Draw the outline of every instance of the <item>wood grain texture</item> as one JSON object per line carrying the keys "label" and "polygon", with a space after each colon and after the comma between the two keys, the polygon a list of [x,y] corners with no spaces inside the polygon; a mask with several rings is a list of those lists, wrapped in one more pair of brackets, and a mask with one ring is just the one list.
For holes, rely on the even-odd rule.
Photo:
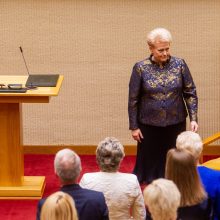
{"label": "wood grain texture", "polygon": [[21,105],[18,103],[0,103],[0,123],[1,121],[0,128],[0,159],[1,163],[0,170],[0,186],[13,186],[22,184],[22,176],[24,175],[23,158],[23,145],[21,137],[22,135],[20,116],[21,114]]}

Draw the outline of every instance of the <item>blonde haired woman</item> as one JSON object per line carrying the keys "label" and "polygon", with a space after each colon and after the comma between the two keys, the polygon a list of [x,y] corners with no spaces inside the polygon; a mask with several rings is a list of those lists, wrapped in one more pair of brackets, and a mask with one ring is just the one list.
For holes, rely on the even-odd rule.
{"label": "blonde haired woman", "polygon": [[41,215],[41,220],[78,220],[77,213],[75,206],[75,204],[71,196],[63,192],[59,191],[59,192],[54,193],[47,198],[42,208]]}
{"label": "blonde haired woman", "polygon": [[212,206],[209,200],[201,182],[198,174],[194,157],[192,154],[185,150],[172,149],[167,152],[166,170],[165,174],[166,178],[172,180],[177,186],[181,194],[181,198],[180,207],[178,210],[178,215],[179,219],[184,220],[208,220],[212,219]]}
{"label": "blonde haired woman", "polygon": [[154,180],[151,184],[146,187],[143,193],[144,193],[144,200],[153,220],[176,220],[177,216],[177,210],[180,204],[180,193],[176,185],[172,181],[160,178],[161,179]]}

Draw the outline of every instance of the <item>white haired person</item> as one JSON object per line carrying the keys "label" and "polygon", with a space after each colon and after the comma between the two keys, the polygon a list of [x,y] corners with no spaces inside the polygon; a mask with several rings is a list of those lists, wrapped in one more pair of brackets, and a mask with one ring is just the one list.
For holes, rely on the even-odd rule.
{"label": "white haired person", "polygon": [[201,155],[203,148],[203,144],[200,136],[196,133],[190,131],[186,131],[184,132],[183,132],[177,137],[176,144],[177,149],[190,151],[189,152],[194,156],[197,166],[198,164],[197,169],[206,191],[207,192],[209,197],[212,201],[214,209],[214,220],[216,220],[220,219],[220,171],[218,171],[202,166],[199,165],[199,159]]}
{"label": "white haired person", "polygon": [[[78,218],[81,220],[109,220],[108,210],[106,202],[103,193],[92,190],[85,189],[81,188],[77,182],[79,176],[82,169],[81,166],[81,161],[79,156],[73,151],[69,149],[64,149],[57,152],[55,156],[54,163],[54,170],[56,175],[59,179],[61,187],[60,190],[61,191],[68,194],[73,198],[75,202],[75,206],[78,214]],[[36,219],[39,220],[41,219],[41,212],[45,202],[46,198],[42,198],[44,199],[39,200],[37,208],[37,214]]]}
{"label": "white haired person", "polygon": [[180,193],[176,185],[175,185],[173,181],[165,179],[160,178],[160,179],[155,180],[145,188],[143,194],[144,194],[144,198],[145,204],[149,212],[150,212],[151,218],[149,216],[149,219],[158,220],[176,220],[177,218],[177,210],[180,204],[180,197],[181,199]]}
{"label": "white haired person", "polygon": [[145,220],[146,214],[142,192],[136,176],[133,174],[126,173],[122,173],[118,171],[120,164],[124,157],[124,149],[122,145],[116,138],[112,137],[108,137],[101,141],[98,145],[96,152],[96,159],[98,164],[100,168],[100,172],[88,173],[84,174],[80,182],[81,187],[95,190],[104,193],[104,194],[109,211],[109,218],[112,220],[127,220],[132,219],[141,220]]}
{"label": "white haired person", "polygon": [[166,155],[167,151],[175,146],[176,138],[179,133],[186,130],[186,123],[187,111],[189,115],[191,130],[196,132],[198,128],[197,119],[198,100],[195,85],[189,69],[184,59],[171,56],[170,49],[172,38],[170,32],[164,28],[156,28],[149,33],[147,37],[148,46],[151,54],[148,58],[138,62],[134,65],[129,84],[129,97],[128,101],[129,127],[133,139],[137,141],[137,153],[136,162],[133,173],[137,175],[139,182],[148,184],[153,180],[164,176],[165,169]]}

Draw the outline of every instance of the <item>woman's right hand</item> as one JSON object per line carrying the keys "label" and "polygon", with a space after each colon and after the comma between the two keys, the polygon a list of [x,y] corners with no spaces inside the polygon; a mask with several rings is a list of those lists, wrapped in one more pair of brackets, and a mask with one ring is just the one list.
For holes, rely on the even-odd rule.
{"label": "woman's right hand", "polygon": [[140,129],[139,128],[137,129],[131,131],[131,132],[133,139],[141,143],[141,139],[143,139],[144,138],[142,134]]}

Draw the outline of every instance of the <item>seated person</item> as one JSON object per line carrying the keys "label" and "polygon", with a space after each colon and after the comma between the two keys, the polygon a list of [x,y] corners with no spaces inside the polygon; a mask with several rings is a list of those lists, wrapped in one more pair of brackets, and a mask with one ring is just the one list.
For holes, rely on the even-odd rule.
{"label": "seated person", "polygon": [[144,194],[144,198],[145,204],[149,211],[151,215],[152,216],[147,218],[147,219],[158,220],[176,220],[177,218],[177,210],[180,204],[180,193],[176,185],[172,181],[160,178],[160,179],[155,180],[145,188],[143,194]]}
{"label": "seated person", "polygon": [[173,181],[176,185],[181,193],[181,197],[180,206],[178,210],[178,219],[185,220],[212,220],[212,205],[206,193],[202,183],[199,176],[196,165],[195,160],[192,154],[186,150],[170,149],[167,154],[165,176],[166,178]]}
{"label": "seated person", "polygon": [[212,201],[214,210],[214,220],[216,220],[220,219],[220,171],[217,171],[206,167],[202,165],[201,167],[199,164],[199,159],[201,155],[203,149],[203,145],[202,141],[200,137],[197,133],[189,131],[184,131],[186,132],[183,132],[177,137],[176,144],[177,149],[184,149],[189,151],[194,157],[197,165],[197,169],[200,175],[200,177],[207,193],[209,197]]}
{"label": "seated person", "polygon": [[96,159],[101,171],[100,172],[88,173],[84,174],[80,182],[80,186],[88,189],[92,189],[104,193],[104,194],[109,211],[109,216],[111,220],[128,220],[133,218],[137,220],[144,220],[146,215],[144,201],[140,186],[135,174],[122,173],[118,171],[121,162],[124,156],[124,149],[121,143],[115,138],[108,137],[101,141],[98,145],[96,152]]}
{"label": "seated person", "polygon": [[78,220],[77,213],[75,206],[75,204],[72,197],[65,193],[60,191],[61,192],[58,192],[54,193],[47,198],[42,208],[41,215],[41,220]]}
{"label": "seated person", "polygon": [[[109,218],[108,214],[108,210],[103,193],[92,190],[84,189],[77,184],[77,180],[79,176],[82,169],[81,166],[81,161],[78,155],[73,151],[69,149],[64,149],[57,152],[54,161],[54,169],[56,174],[60,181],[61,187],[60,191],[67,193],[74,199],[77,211],[79,220],[108,220]],[[45,198],[39,201],[37,209],[37,220],[40,220],[40,215],[42,207],[45,201]]]}

